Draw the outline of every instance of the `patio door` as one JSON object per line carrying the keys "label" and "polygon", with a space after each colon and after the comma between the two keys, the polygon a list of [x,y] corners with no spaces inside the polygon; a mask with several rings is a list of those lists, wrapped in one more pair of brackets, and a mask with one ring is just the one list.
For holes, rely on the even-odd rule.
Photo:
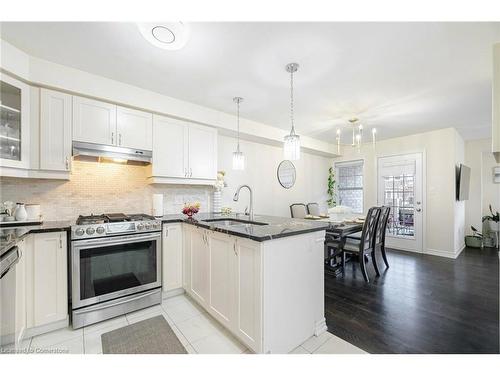
{"label": "patio door", "polygon": [[386,247],[416,252],[423,252],[423,212],[424,208],[422,192],[423,179],[422,164],[422,153],[410,154],[386,157],[379,157],[378,162],[378,205],[383,205],[391,208],[386,235]]}

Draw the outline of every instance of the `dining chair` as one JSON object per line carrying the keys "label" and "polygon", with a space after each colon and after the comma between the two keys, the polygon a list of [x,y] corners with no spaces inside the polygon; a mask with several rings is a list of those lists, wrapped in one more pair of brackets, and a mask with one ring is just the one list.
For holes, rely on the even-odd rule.
{"label": "dining chair", "polygon": [[[386,230],[389,219],[390,213],[390,206],[382,206],[379,218],[377,222],[375,239],[374,250],[375,252],[380,251],[385,264],[388,269],[389,267],[386,252],[385,246]],[[360,241],[362,232],[360,231],[347,236],[347,239],[355,240]],[[377,263],[375,258],[374,263],[374,267],[378,276],[380,274]]]}
{"label": "dining chair", "polygon": [[374,246],[375,242],[377,223],[382,209],[378,207],[371,207],[368,211],[359,240],[347,237],[345,243],[342,248],[342,271],[345,276],[346,253],[357,255],[363,276],[366,282],[370,282],[368,276],[365,263],[365,255],[371,255],[372,261],[374,264],[375,269],[377,272]]}
{"label": "dining chair", "polygon": [[307,206],[308,213],[311,215],[318,216],[320,215],[319,203],[308,203]]}
{"label": "dining chair", "polygon": [[390,214],[390,206],[382,206],[380,216],[377,225],[375,244],[375,253],[380,250],[385,264],[388,269],[389,265],[387,258],[385,247],[386,230]]}
{"label": "dining chair", "polygon": [[292,218],[296,218],[303,219],[307,214],[307,209],[305,204],[301,203],[295,203],[291,205],[290,206],[291,216]]}

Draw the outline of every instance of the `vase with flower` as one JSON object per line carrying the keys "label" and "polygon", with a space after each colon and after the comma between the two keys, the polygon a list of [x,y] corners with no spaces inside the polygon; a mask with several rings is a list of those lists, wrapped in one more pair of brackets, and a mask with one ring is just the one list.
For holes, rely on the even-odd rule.
{"label": "vase with flower", "polygon": [[194,215],[199,212],[200,206],[201,206],[199,202],[195,202],[197,203],[193,203],[185,204],[182,211],[183,214],[187,215],[189,220],[193,220],[193,215]]}

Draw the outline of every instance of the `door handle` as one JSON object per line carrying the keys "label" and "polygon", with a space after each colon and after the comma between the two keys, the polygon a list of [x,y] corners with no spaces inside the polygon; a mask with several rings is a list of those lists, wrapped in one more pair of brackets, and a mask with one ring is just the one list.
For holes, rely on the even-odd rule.
{"label": "door handle", "polygon": [[419,208],[416,209],[417,212],[421,212],[422,210]]}
{"label": "door handle", "polygon": [[114,132],[111,132],[111,144],[114,144]]}
{"label": "door handle", "polygon": [[66,156],[65,161],[66,170],[69,170],[69,158],[70,157]]}
{"label": "door handle", "polygon": [[233,250],[236,256],[238,256],[238,254],[236,248],[236,240],[233,244]]}

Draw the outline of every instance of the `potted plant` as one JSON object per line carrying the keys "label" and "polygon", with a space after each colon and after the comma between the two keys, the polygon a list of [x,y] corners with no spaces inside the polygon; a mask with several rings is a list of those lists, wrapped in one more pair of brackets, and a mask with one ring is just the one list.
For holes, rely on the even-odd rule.
{"label": "potted plant", "polygon": [[470,226],[473,233],[473,235],[471,235],[465,236],[465,243],[467,247],[475,248],[479,248],[482,247],[483,240],[483,236],[474,226]]}
{"label": "potted plant", "polygon": [[336,206],[335,193],[335,183],[336,183],[334,171],[333,167],[330,167],[328,171],[327,190],[327,194],[329,198],[327,200],[328,207],[331,208]]}
{"label": "potted plant", "polygon": [[[492,233],[493,235],[492,242],[496,242],[496,244],[497,248],[500,244],[500,239],[499,241],[500,233],[500,215],[498,211],[497,210],[495,214],[493,211],[491,204],[489,206],[490,215],[485,215],[482,219],[483,223],[487,222],[487,223],[489,227],[487,228],[489,232],[494,232]],[[495,246],[495,244],[492,245]]]}
{"label": "potted plant", "polygon": [[500,220],[500,216],[499,212],[493,213],[492,207],[490,203],[489,208],[489,210],[491,214],[492,215],[486,215],[481,218],[483,222],[487,221],[490,227],[491,232],[492,231],[496,231],[500,230],[498,228]]}

